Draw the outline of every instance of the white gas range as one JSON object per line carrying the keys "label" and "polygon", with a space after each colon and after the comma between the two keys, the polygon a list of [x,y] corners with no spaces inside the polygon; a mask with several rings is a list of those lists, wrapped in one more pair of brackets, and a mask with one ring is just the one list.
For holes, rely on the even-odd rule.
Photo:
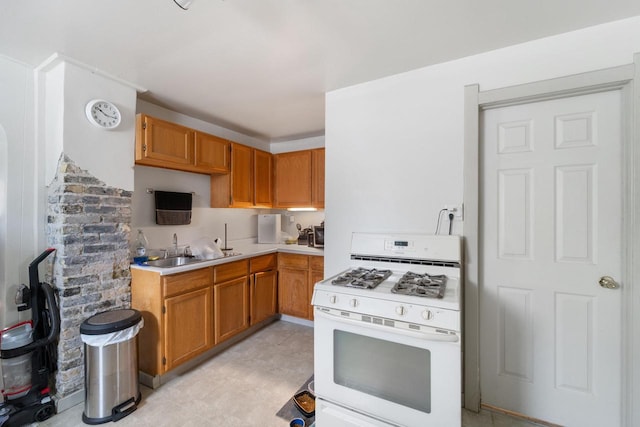
{"label": "white gas range", "polygon": [[379,426],[459,426],[461,422],[461,268],[462,262],[461,242],[459,236],[353,233],[351,255],[352,268],[315,284],[313,299],[315,322],[315,351],[316,422],[319,427],[374,425]]}

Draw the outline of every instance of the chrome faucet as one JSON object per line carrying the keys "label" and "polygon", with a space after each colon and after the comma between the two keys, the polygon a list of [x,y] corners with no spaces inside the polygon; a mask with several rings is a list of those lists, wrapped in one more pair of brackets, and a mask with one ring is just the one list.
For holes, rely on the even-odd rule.
{"label": "chrome faucet", "polygon": [[177,256],[179,255],[178,250],[178,244],[177,235],[175,232],[173,235],[173,251],[176,257]]}

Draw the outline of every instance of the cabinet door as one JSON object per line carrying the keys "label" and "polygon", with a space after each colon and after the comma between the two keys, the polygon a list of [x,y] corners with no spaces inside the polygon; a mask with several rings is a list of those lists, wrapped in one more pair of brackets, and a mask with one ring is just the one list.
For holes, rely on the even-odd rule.
{"label": "cabinet door", "polygon": [[309,274],[308,270],[291,269],[285,268],[279,270],[278,293],[279,313],[305,318],[308,318],[308,311],[309,297],[308,288]]}
{"label": "cabinet door", "polygon": [[271,207],[273,203],[272,189],[273,185],[272,180],[273,173],[272,162],[272,154],[259,150],[254,150],[254,188],[255,194],[254,196],[255,206],[260,207]]}
{"label": "cabinet door", "polygon": [[215,345],[227,339],[248,328],[249,324],[249,314],[248,309],[249,299],[247,277],[245,277],[214,285],[214,314],[215,318],[214,325],[214,329]]}
{"label": "cabinet door", "polygon": [[230,142],[221,138],[201,132],[195,132],[194,157],[194,163],[196,168],[206,173],[229,173],[230,167]]}
{"label": "cabinet door", "polygon": [[231,155],[231,181],[230,185],[231,193],[231,207],[254,207],[253,172],[253,149],[243,145],[233,143]]}
{"label": "cabinet door", "polygon": [[308,207],[312,206],[312,187],[311,183],[312,161],[312,157],[311,150],[277,154],[274,156],[275,168],[275,188],[274,207],[284,208],[293,207]]}
{"label": "cabinet door", "polygon": [[277,272],[275,271],[259,272],[252,275],[251,292],[251,326],[275,314],[277,303]]}
{"label": "cabinet door", "polygon": [[138,124],[136,146],[136,163],[145,165],[165,167],[169,168],[186,170],[193,169],[194,157],[193,145],[194,143],[194,133],[191,129],[175,124],[143,115],[138,116]]}
{"label": "cabinet door", "polygon": [[313,207],[320,208],[324,208],[325,198],[325,149],[316,149],[312,151],[312,201]]}
{"label": "cabinet door", "polygon": [[166,299],[165,300],[165,325],[164,329],[165,339],[165,371],[170,370],[212,347],[213,339],[211,327],[212,323],[212,295],[211,286]]}
{"label": "cabinet door", "polygon": [[308,317],[310,320],[314,320],[313,309],[313,305],[311,305],[311,300],[313,296],[313,292],[315,284],[320,281],[324,280],[324,257],[320,256],[310,256],[310,266],[309,297],[309,310]]}

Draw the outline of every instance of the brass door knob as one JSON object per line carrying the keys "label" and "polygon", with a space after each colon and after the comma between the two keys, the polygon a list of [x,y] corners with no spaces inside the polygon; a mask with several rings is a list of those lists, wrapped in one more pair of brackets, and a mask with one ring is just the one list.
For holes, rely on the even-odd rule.
{"label": "brass door knob", "polygon": [[602,276],[599,280],[599,285],[604,288],[611,289],[616,289],[620,287],[620,286],[612,277],[608,276]]}

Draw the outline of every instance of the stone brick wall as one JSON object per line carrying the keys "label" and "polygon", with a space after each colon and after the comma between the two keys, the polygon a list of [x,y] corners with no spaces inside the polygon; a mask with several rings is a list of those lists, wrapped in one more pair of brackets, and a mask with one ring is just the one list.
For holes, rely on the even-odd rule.
{"label": "stone brick wall", "polygon": [[56,395],[62,398],[82,389],[84,385],[84,346],[80,337],[79,327],[84,320],[96,313],[108,310],[130,307],[129,243],[131,216],[131,192],[109,187],[76,165],[73,161],[63,154],[59,161],[56,177],[48,190],[47,225],[47,237],[49,246],[57,250],[53,262],[53,277],[49,280],[58,291],[61,319],[61,332],[58,347],[58,370],[56,376]]}

